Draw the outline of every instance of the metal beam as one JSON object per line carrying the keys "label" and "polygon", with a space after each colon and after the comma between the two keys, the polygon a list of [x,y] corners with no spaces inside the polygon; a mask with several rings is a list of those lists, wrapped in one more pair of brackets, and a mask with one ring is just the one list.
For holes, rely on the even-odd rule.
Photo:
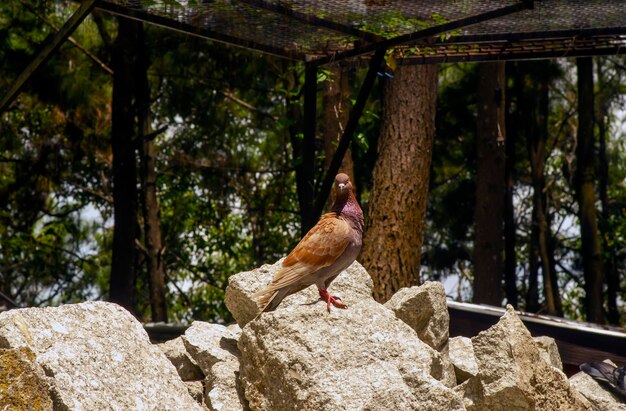
{"label": "metal beam", "polygon": [[324,28],[343,33],[344,34],[358,37],[369,42],[374,42],[382,40],[383,38],[377,35],[352,27],[326,19],[294,10],[276,3],[271,3],[264,0],[234,0],[236,1],[247,4],[254,7],[274,12],[283,16],[292,18],[308,24]]}
{"label": "metal beam", "polygon": [[302,61],[306,58],[303,53],[286,52],[282,49],[227,35],[179,21],[174,19],[150,13],[149,11],[123,6],[105,1],[99,1],[96,9],[98,9],[120,16],[148,23],[168,29],[222,43],[259,51],[280,57],[295,60]]}
{"label": "metal beam", "polygon": [[349,114],[349,118],[334,155],[325,175],[320,189],[317,190],[314,211],[315,218],[320,216],[332,187],[333,182],[336,175],[358,125],[359,120],[363,112],[378,72],[382,64],[386,52],[386,48],[379,48],[375,53],[370,62],[369,68],[360,90],[356,101]]}
{"label": "metal beam", "polygon": [[302,159],[302,172],[305,179],[302,189],[306,191],[306,198],[311,201],[306,206],[303,214],[305,217],[302,222],[301,230],[303,235],[311,229],[316,222],[318,217],[314,212],[313,204],[315,200],[315,143],[316,129],[317,107],[317,77],[318,67],[310,64],[305,64],[305,79],[303,91],[304,96],[303,109],[303,130]]}
{"label": "metal beam", "polygon": [[434,36],[464,27],[532,8],[533,3],[529,1],[523,1],[513,5],[507,6],[476,15],[470,16],[403,35],[395,37],[336,54],[333,56],[328,56],[312,60],[311,63],[321,65],[336,61],[358,56],[372,52],[381,48],[387,49],[395,47],[418,40]]}
{"label": "metal beam", "polygon": [[60,46],[75,30],[93,9],[97,0],[85,0],[58,32],[49,35],[45,41],[43,46],[35,57],[26,68],[22,71],[9,90],[5,93],[0,102],[0,114],[5,111],[19,93],[22,88],[38,68],[46,62],[49,58]]}

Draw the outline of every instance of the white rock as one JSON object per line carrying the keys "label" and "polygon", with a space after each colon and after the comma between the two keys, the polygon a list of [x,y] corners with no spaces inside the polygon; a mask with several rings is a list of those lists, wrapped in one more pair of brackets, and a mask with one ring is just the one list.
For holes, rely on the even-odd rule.
{"label": "white rock", "polygon": [[241,329],[236,325],[226,326],[198,321],[194,321],[182,337],[187,351],[200,367],[206,376],[205,403],[210,410],[221,411],[234,411],[248,409],[243,392],[243,388],[239,380],[239,364],[240,352],[236,344],[241,334]]}
{"label": "white rock", "polygon": [[347,310],[334,309],[329,315],[321,304],[292,304],[272,312],[263,314],[244,328],[239,344],[242,354],[242,381],[252,410],[321,410],[326,409],[349,410],[407,410],[411,409],[430,410],[464,410],[460,397],[439,381],[445,377],[442,355],[419,340],[413,330],[370,297],[363,297],[350,304]]}
{"label": "white rock", "polygon": [[477,375],[478,369],[471,339],[460,336],[451,338],[448,340],[447,353],[454,367],[457,383],[461,383],[472,377]]}
{"label": "white rock", "polygon": [[458,391],[464,393],[467,410],[570,410],[575,411],[591,409],[589,403],[576,391],[571,388],[565,375],[541,355],[539,348],[511,306],[509,305],[506,312],[496,325],[471,338],[478,367],[478,374],[457,387]]}
{"label": "white rock", "polygon": [[436,350],[441,350],[447,342],[449,335],[449,314],[447,308],[445,290],[442,284],[438,282],[428,281],[422,285],[408,288],[403,288],[394,294],[390,300],[384,305],[390,309],[403,321],[416,331],[420,339]]}
{"label": "white rock", "polygon": [[158,347],[151,344],[147,334],[140,323],[128,312],[116,304],[100,302],[89,302],[52,308],[35,308],[19,309],[0,313],[0,347],[10,348],[29,347],[36,355],[36,361],[51,378],[51,388],[55,401],[55,409],[88,410],[115,409],[119,410],[146,409],[198,410],[203,409],[192,398],[172,365]]}

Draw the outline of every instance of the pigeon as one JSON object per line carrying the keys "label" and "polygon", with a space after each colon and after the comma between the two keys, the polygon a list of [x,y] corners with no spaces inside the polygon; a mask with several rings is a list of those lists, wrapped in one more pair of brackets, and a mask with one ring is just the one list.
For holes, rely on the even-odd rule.
{"label": "pigeon", "polygon": [[363,213],[354,195],[352,183],[346,174],[340,173],[335,178],[335,199],[330,212],[322,215],[316,225],[303,237],[299,243],[284,260],[280,269],[265,288],[257,292],[253,296],[262,312],[274,311],[285,297],[302,290],[313,284],[317,286],[321,300],[327,302],[327,309],[330,314],[330,304],[340,308],[347,308],[340,298],[330,294],[327,290],[331,283],[340,273],[354,262],[360,251],[362,244],[363,222]]}
{"label": "pigeon", "polygon": [[599,361],[594,361],[589,363],[584,363],[579,366],[580,369],[592,377],[609,385],[613,389],[619,393],[626,399],[626,366],[618,367],[608,363]]}

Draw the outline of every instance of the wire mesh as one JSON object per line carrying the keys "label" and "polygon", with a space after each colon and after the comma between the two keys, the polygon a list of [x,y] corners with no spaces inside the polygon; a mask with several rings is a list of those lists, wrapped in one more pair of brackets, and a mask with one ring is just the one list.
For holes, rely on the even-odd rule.
{"label": "wire mesh", "polygon": [[[204,36],[209,38],[287,57],[308,60],[356,49],[379,39],[388,39],[521,3],[519,0],[235,0],[102,0],[101,7],[132,17]],[[403,48],[413,52],[412,61],[425,62],[471,60],[524,57],[565,55],[575,47],[576,52],[569,55],[608,53],[621,53],[626,43],[626,0],[537,0],[533,9],[518,12],[454,30],[445,36],[419,41]],[[424,42],[438,44],[425,47]]]}

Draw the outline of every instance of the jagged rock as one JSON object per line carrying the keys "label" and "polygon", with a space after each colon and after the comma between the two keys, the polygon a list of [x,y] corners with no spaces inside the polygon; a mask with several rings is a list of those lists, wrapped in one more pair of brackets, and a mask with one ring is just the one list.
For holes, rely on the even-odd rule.
{"label": "jagged rock", "polygon": [[205,409],[209,409],[204,405],[204,386],[203,381],[184,381],[185,385],[191,397],[199,404]]}
{"label": "jagged rock", "polygon": [[[243,272],[229,277],[229,284],[226,290],[225,302],[227,307],[241,328],[257,316],[259,310],[251,295],[269,283],[273,276],[281,267],[282,259],[272,265],[266,265],[248,272]],[[373,283],[368,273],[358,262],[354,262],[350,267],[341,273],[330,286],[330,290],[334,295],[341,296],[343,302],[349,306],[354,304],[362,298],[371,298]],[[319,295],[314,285],[306,289],[287,297],[281,302],[280,307],[284,308],[294,305],[310,304],[319,301]],[[325,309],[321,301],[316,305],[320,312]]]}
{"label": "jagged rock", "polygon": [[545,336],[541,336],[537,337],[533,337],[533,339],[537,344],[537,345],[540,350],[540,354],[544,360],[549,363],[554,367],[560,370],[563,370],[562,362],[556,341],[553,338]]}
{"label": "jagged rock", "polygon": [[[369,297],[362,296],[357,299],[346,299],[350,306],[347,310],[333,309],[329,315],[322,304],[292,304],[279,307],[276,311],[263,314],[244,328],[239,344],[242,354],[241,377],[252,410],[320,410],[324,409],[367,410],[409,409],[432,410],[464,410],[461,398],[439,381],[445,376],[442,355],[421,341],[410,327],[395,317],[393,313]],[[339,287],[333,292],[344,291]]]}
{"label": "jagged rock", "polygon": [[213,365],[211,369],[211,375],[207,378],[207,382],[205,396],[205,402],[209,409],[213,411],[240,411],[249,409],[247,401],[245,398],[243,387],[239,379],[239,361],[223,361]]}
{"label": "jagged rock", "polygon": [[457,387],[457,391],[463,393],[467,410],[570,410],[575,411],[590,409],[590,405],[580,394],[570,387],[567,378],[563,372],[555,368],[541,356],[539,348],[510,304],[497,324],[471,338],[479,370],[478,374]]}
{"label": "jagged rock", "polygon": [[189,355],[195,360],[206,376],[205,403],[210,410],[223,411],[232,411],[248,409],[243,392],[243,388],[238,380],[240,366],[239,362],[240,354],[237,343],[242,331],[237,325],[225,326],[217,324],[195,321],[186,331],[182,339]]}
{"label": "jagged rock", "polygon": [[203,380],[205,376],[199,366],[187,352],[183,341],[181,337],[176,338],[157,345],[162,350],[165,355],[175,367],[182,381],[194,381]]}
{"label": "jagged rock", "polygon": [[[574,388],[591,403],[594,411],[626,411],[626,399],[622,398],[610,389],[607,385],[599,382],[582,371],[570,377],[570,385]],[[607,359],[605,362],[615,365],[613,362]]]}
{"label": "jagged rock", "polygon": [[50,396],[48,382],[43,369],[35,362],[35,353],[28,346],[14,349],[0,349],[0,410],[14,410],[53,411],[53,402]]}
{"label": "jagged rock", "polygon": [[194,361],[198,364],[204,375],[209,376],[211,368],[215,363],[222,361],[238,361],[239,352],[237,346],[238,335],[224,326],[219,324],[215,324],[199,321],[194,321],[182,337],[186,350]]}
{"label": "jagged rock", "polygon": [[384,305],[395,313],[397,317],[406,323],[417,332],[419,338],[433,348],[439,351],[444,347],[449,335],[449,314],[447,308],[445,290],[442,284],[438,282],[428,281],[423,284],[424,285],[401,289]]}
{"label": "jagged rock", "polygon": [[53,308],[38,308],[18,309],[0,313],[0,347],[8,348],[29,347],[36,355],[36,360],[50,379],[51,393],[55,403],[55,409],[88,410],[111,409],[170,409],[199,410],[203,409],[193,399],[178,376],[174,367],[157,347],[151,344],[148,336],[140,323],[128,312],[116,304],[100,302],[79,303]]}
{"label": "jagged rock", "polygon": [[478,369],[471,339],[460,336],[451,338],[448,340],[447,353],[454,367],[457,383],[460,384],[468,379],[477,375]]}

